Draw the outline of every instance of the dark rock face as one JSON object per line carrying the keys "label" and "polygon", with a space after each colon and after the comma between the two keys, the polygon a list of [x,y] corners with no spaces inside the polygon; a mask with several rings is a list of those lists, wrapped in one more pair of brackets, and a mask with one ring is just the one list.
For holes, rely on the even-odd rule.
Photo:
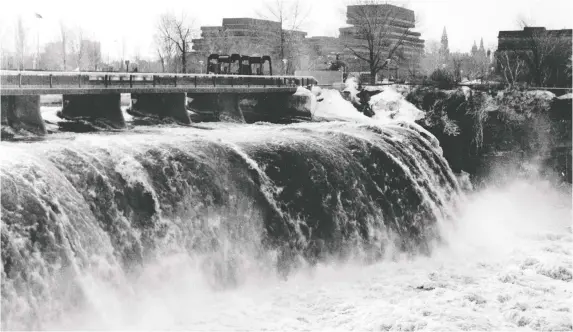
{"label": "dark rock face", "polygon": [[553,94],[546,91],[532,91],[506,90],[500,91],[442,90],[431,88],[421,88],[412,90],[405,98],[419,108],[427,112],[427,116],[419,123],[437,137],[444,151],[444,155],[454,172],[464,171],[471,174],[474,182],[482,180],[498,165],[517,167],[516,171],[523,171],[522,165],[533,161],[540,166],[542,173],[553,173],[563,181],[571,182],[571,99],[557,99]]}

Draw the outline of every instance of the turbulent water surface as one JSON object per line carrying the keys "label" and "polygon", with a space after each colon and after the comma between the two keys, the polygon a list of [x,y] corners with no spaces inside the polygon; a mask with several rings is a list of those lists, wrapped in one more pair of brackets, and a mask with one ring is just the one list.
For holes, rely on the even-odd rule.
{"label": "turbulent water surface", "polygon": [[516,181],[465,194],[447,164],[434,137],[411,123],[370,120],[352,110],[338,95],[325,90],[325,99],[314,116],[327,122],[275,125],[209,124],[204,129],[161,126],[136,128],[126,133],[58,134],[39,142],[2,143],[1,165],[2,213],[2,329],[73,329],[306,330],[310,329],[371,330],[484,330],[529,328],[537,330],[571,330],[571,193],[542,181]]}

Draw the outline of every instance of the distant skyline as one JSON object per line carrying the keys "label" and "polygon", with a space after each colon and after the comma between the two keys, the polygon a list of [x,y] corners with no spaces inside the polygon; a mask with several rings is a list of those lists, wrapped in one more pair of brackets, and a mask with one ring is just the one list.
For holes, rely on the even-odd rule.
{"label": "distant skyline", "polygon": [[[37,37],[40,42],[40,48],[47,43],[59,40],[59,22],[63,21],[70,27],[81,26],[85,38],[101,41],[103,59],[121,57],[123,43],[126,58],[133,58],[137,53],[146,58],[154,58],[153,38],[158,17],[165,12],[179,13],[184,11],[195,20],[195,28],[206,25],[220,25],[224,17],[248,17],[259,18],[257,12],[261,11],[265,4],[276,0],[228,0],[208,1],[184,0],[140,1],[122,0],[118,1],[102,0],[92,2],[57,0],[25,0],[0,3],[0,40],[2,49],[14,50],[15,30],[18,14],[22,17],[28,30],[28,52],[35,52]],[[475,40],[478,44],[482,36],[486,48],[497,45],[497,31],[519,29],[518,18],[524,18],[534,25],[555,29],[572,28],[571,14],[573,10],[573,1],[565,0],[484,0],[480,1],[458,0],[405,0],[393,2],[415,11],[418,22],[414,30],[422,33],[422,39],[439,41],[444,27],[447,29],[451,52],[469,52]],[[311,9],[306,22],[301,29],[311,36],[338,36],[338,28],[345,26],[345,7],[354,1],[340,0],[301,0],[301,5]],[[36,13],[44,18],[38,19]]]}

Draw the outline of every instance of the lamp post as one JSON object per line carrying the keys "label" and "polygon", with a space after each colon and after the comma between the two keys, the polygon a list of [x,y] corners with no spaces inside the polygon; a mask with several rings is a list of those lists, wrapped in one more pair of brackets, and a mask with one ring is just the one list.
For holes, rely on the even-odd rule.
{"label": "lamp post", "polygon": [[199,61],[200,65],[200,73],[203,74],[203,67],[204,61],[202,60]]}
{"label": "lamp post", "polygon": [[41,19],[43,19],[42,15],[35,13],[36,20],[37,19],[38,19],[38,23],[36,28],[37,32],[37,51],[34,63],[34,69],[38,69],[39,65],[39,30],[40,32],[39,25],[40,24],[39,21]]}

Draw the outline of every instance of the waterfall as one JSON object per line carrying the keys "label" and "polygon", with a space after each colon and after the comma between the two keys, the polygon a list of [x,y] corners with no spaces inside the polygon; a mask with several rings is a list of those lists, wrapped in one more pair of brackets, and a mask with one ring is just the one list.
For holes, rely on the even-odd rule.
{"label": "waterfall", "polygon": [[210,124],[208,129],[152,127],[124,133],[58,134],[50,139],[28,143],[2,142],[1,166],[2,212],[2,327],[12,329],[44,329],[59,321],[72,320],[75,313],[85,310],[97,311],[102,305],[94,295],[102,289],[112,289],[127,296],[135,292],[131,285],[149,265],[183,254],[214,290],[238,287],[252,271],[287,278],[293,269],[331,260],[377,261],[393,252],[427,255],[440,240],[439,224],[451,221],[453,207],[459,198],[460,188],[435,139],[417,125],[405,122],[379,123],[363,121],[349,122],[334,121],[285,125],[259,124]]}

